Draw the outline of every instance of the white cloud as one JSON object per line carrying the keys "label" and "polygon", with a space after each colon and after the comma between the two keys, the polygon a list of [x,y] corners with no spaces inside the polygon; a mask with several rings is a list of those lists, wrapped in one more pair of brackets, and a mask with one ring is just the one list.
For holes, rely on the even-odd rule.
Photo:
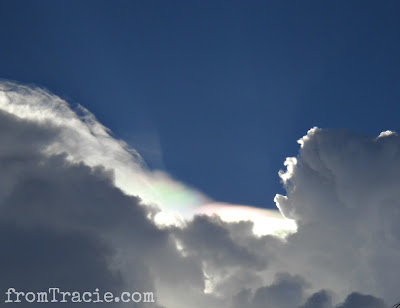
{"label": "white cloud", "polygon": [[400,138],[392,133],[390,138],[374,138],[344,131],[314,130],[308,136],[297,157],[298,163],[292,168],[286,197],[277,196],[275,200],[285,216],[295,219],[298,224],[298,232],[289,239],[284,253],[297,257],[284,257],[290,267],[300,269],[313,281],[317,281],[325,287],[331,288],[344,296],[349,290],[373,294],[390,300],[395,297],[398,291],[396,285],[397,276],[394,269],[400,265],[398,231],[397,223],[400,217],[400,194],[398,188],[400,184]]}

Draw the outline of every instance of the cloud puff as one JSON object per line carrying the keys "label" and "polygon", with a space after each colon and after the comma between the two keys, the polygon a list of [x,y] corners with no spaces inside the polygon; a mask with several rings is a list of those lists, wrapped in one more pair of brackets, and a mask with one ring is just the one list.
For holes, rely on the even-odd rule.
{"label": "cloud puff", "polygon": [[[156,304],[138,304],[137,307],[193,308],[218,307],[236,308],[241,307],[293,307],[302,308],[361,307],[380,308],[398,298],[396,269],[400,266],[400,250],[398,221],[400,213],[400,136],[386,132],[375,138],[343,131],[333,131],[314,128],[300,140],[299,155],[285,161],[287,170],[279,172],[288,195],[276,195],[276,204],[285,216],[296,221],[297,231],[283,239],[273,235],[257,236],[253,233],[253,221],[225,221],[218,216],[200,215],[194,217],[182,215],[183,224],[160,226],[155,223],[156,205],[165,202],[179,212],[187,202],[190,209],[211,202],[204,195],[174,180],[164,173],[147,171],[138,153],[116,139],[83,108],[79,116],[61,99],[43,90],[3,82],[0,87],[0,225],[2,250],[0,254],[0,292],[12,286],[22,290],[37,290],[54,286],[77,290],[91,290],[95,288],[117,292],[136,290],[155,292]],[[171,192],[181,192],[179,198],[168,199]],[[124,305],[115,303],[110,308]]]}
{"label": "cloud puff", "polygon": [[331,308],[332,306],[332,302],[330,294],[325,290],[321,290],[313,294],[306,300],[305,304],[298,308]]}
{"label": "cloud puff", "polygon": [[357,293],[351,293],[346,299],[344,303],[338,306],[338,308],[385,308],[386,306],[382,300],[369,295],[364,295]]}

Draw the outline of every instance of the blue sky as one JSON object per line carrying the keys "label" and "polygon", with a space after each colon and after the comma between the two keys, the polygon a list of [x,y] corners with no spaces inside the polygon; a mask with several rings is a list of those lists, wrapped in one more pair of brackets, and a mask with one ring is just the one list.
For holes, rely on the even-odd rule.
{"label": "blue sky", "polygon": [[400,131],[398,117],[400,106],[399,74],[400,34],[399,3],[395,1],[376,2],[366,1],[122,1],[2,1],[0,10],[1,44],[0,77],[45,87],[72,103],[80,103],[88,109],[119,138],[126,140],[143,155],[153,168],[163,168],[177,178],[198,188],[217,200],[274,208],[273,197],[282,190],[277,173],[286,157],[296,155],[298,148],[296,141],[313,126],[350,129],[375,136],[382,130]]}

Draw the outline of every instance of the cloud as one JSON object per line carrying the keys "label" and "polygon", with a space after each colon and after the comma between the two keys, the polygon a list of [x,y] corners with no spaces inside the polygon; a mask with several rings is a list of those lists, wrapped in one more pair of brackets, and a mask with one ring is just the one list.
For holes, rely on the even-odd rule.
{"label": "cloud", "polygon": [[307,289],[307,283],[301,276],[293,276],[287,273],[277,273],[275,280],[271,285],[259,288],[252,294],[247,290],[243,290],[235,297],[234,306],[236,308],[242,307],[257,308],[268,307],[272,308],[287,307],[295,307],[302,301],[305,287]]}
{"label": "cloud", "polygon": [[[82,164],[73,165],[68,162],[65,155],[45,156],[40,153],[37,146],[29,136],[46,136],[42,140],[55,138],[45,127],[21,121],[1,112],[0,117],[2,146],[0,152],[1,180],[0,219],[1,241],[1,258],[0,271],[2,275],[0,286],[2,293],[10,287],[26,292],[46,290],[50,287],[59,287],[65,290],[86,291],[98,288],[103,290],[118,291],[124,288],[153,288],[153,283],[147,265],[139,263],[141,268],[131,277],[121,264],[117,267],[112,265],[119,262],[119,255],[128,252],[123,246],[131,240],[145,248],[137,251],[129,250],[129,254],[132,259],[144,260],[151,250],[167,243],[165,235],[146,219],[146,211],[138,205],[139,199],[125,195],[113,185],[111,174],[101,167],[91,168]],[[11,144],[7,144],[5,136],[10,134],[18,139],[8,138]],[[11,146],[15,142],[22,146]],[[8,130],[3,127],[13,128]]]}
{"label": "cloud", "polygon": [[[360,307],[381,308],[387,303],[393,304],[398,296],[396,269],[400,266],[399,218],[400,212],[400,136],[386,132],[376,138],[344,131],[312,129],[301,140],[298,156],[285,160],[286,170],[279,173],[287,192],[286,196],[276,195],[275,202],[284,215],[296,221],[297,231],[285,237],[253,233],[256,216],[275,218],[276,213],[245,207],[246,221],[236,220],[233,205],[217,204],[198,191],[173,179],[164,172],[147,170],[139,154],[111,135],[88,111],[79,107],[79,115],[58,97],[44,90],[8,83],[0,83],[0,225],[2,250],[0,254],[0,293],[11,287],[36,290],[53,286],[84,291],[96,288],[117,292],[134,290],[155,292],[156,304],[138,304],[137,307],[193,308],[218,307],[236,308],[281,307],[307,308]],[[171,219],[176,223],[159,225],[154,218],[160,213],[167,215],[181,212],[182,216]],[[257,224],[277,222],[266,219]],[[110,308],[124,305],[115,303]]]}
{"label": "cloud", "polygon": [[[33,136],[32,139],[40,143],[40,152],[46,156],[65,153],[68,161],[75,163],[83,163],[92,167],[100,165],[113,171],[114,184],[126,194],[140,197],[144,204],[161,208],[154,218],[157,223],[163,225],[182,225],[184,219],[193,217],[198,211],[210,215],[217,211],[223,211],[227,205],[216,202],[197,190],[174,179],[164,172],[158,170],[152,171],[147,168],[145,162],[137,151],[131,148],[123,141],[113,138],[110,131],[95,119],[94,115],[79,104],[74,110],[62,99],[40,88],[24,86],[9,82],[1,82],[0,87],[0,110],[8,113],[27,123],[33,123],[47,128],[42,134],[53,134],[52,138],[41,139],[41,136]],[[266,211],[259,208],[259,214],[255,224],[257,234],[268,234],[273,233],[285,235],[295,229],[295,223],[284,219],[278,211]],[[222,215],[229,220],[239,220],[234,216]],[[279,228],[276,223],[280,221],[284,222]],[[13,142],[13,145],[20,147],[24,146]],[[252,219],[250,209],[248,218]],[[209,204],[214,207],[211,212]]]}
{"label": "cloud", "polygon": [[306,300],[305,304],[298,308],[331,308],[332,306],[332,302],[330,294],[325,290],[321,290],[313,294]]}
{"label": "cloud", "polygon": [[[370,295],[366,295],[354,292],[348,295],[344,302],[335,306],[335,308],[387,308],[387,306],[383,300]],[[324,289],[320,291],[315,293],[308,298],[304,305],[298,308],[332,308],[332,295]]]}
{"label": "cloud", "polygon": [[344,296],[348,289],[389,299],[393,298],[398,291],[396,286],[397,274],[392,270],[399,266],[399,252],[398,228],[400,201],[399,187],[400,181],[400,137],[394,134],[373,138],[364,135],[342,131],[313,129],[300,141],[302,145],[296,160],[291,162],[286,182],[287,197],[277,195],[275,201],[285,216],[295,219],[298,225],[298,232],[292,236],[285,248],[286,252],[297,257],[286,260],[294,267],[301,268],[308,273],[311,280],[324,281],[324,286],[337,291]]}
{"label": "cloud", "polygon": [[357,293],[353,293],[348,296],[343,304],[338,306],[337,308],[384,308],[386,307],[385,303],[381,300],[369,295],[364,295]]}

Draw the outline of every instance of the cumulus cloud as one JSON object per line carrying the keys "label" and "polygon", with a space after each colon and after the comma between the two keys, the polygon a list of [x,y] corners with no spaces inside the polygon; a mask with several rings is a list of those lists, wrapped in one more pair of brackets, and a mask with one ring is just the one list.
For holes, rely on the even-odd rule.
{"label": "cumulus cloud", "polygon": [[387,299],[393,299],[398,291],[396,285],[397,275],[393,269],[398,267],[399,256],[398,226],[400,203],[399,187],[400,181],[399,173],[400,137],[394,134],[374,138],[344,131],[336,131],[313,129],[301,141],[302,145],[296,162],[290,164],[290,174],[286,183],[287,197],[277,195],[275,201],[285,216],[295,219],[298,225],[298,232],[291,237],[285,250],[297,256],[294,260],[288,260],[293,266],[307,271],[311,280],[324,281],[324,286],[338,291],[343,295],[349,290],[374,294]]}
{"label": "cumulus cloud", "polygon": [[[251,209],[246,221],[230,220],[225,211],[236,210],[229,205],[214,211],[215,204],[203,194],[173,179],[163,172],[147,170],[139,154],[122,142],[117,140],[85,109],[80,108],[79,114],[71,110],[66,102],[44,90],[7,83],[0,84],[0,227],[1,233],[0,292],[10,287],[33,291],[55,286],[68,290],[92,290],[96,288],[117,292],[136,290],[155,292],[156,303],[138,303],[135,307],[195,308],[216,307],[239,308],[283,307],[306,308],[360,307],[381,308],[394,303],[399,295],[396,270],[400,265],[399,221],[400,211],[400,136],[385,131],[376,138],[354,133],[313,128],[300,141],[299,155],[285,160],[286,170],[279,173],[287,192],[285,196],[277,195],[275,201],[282,214],[296,222],[297,232],[284,236],[254,234],[255,217],[274,214]],[[176,212],[191,210],[174,220],[182,222],[160,226],[155,218],[158,213],[165,213],[171,208]],[[114,303],[106,307],[124,307],[124,303]]]}

